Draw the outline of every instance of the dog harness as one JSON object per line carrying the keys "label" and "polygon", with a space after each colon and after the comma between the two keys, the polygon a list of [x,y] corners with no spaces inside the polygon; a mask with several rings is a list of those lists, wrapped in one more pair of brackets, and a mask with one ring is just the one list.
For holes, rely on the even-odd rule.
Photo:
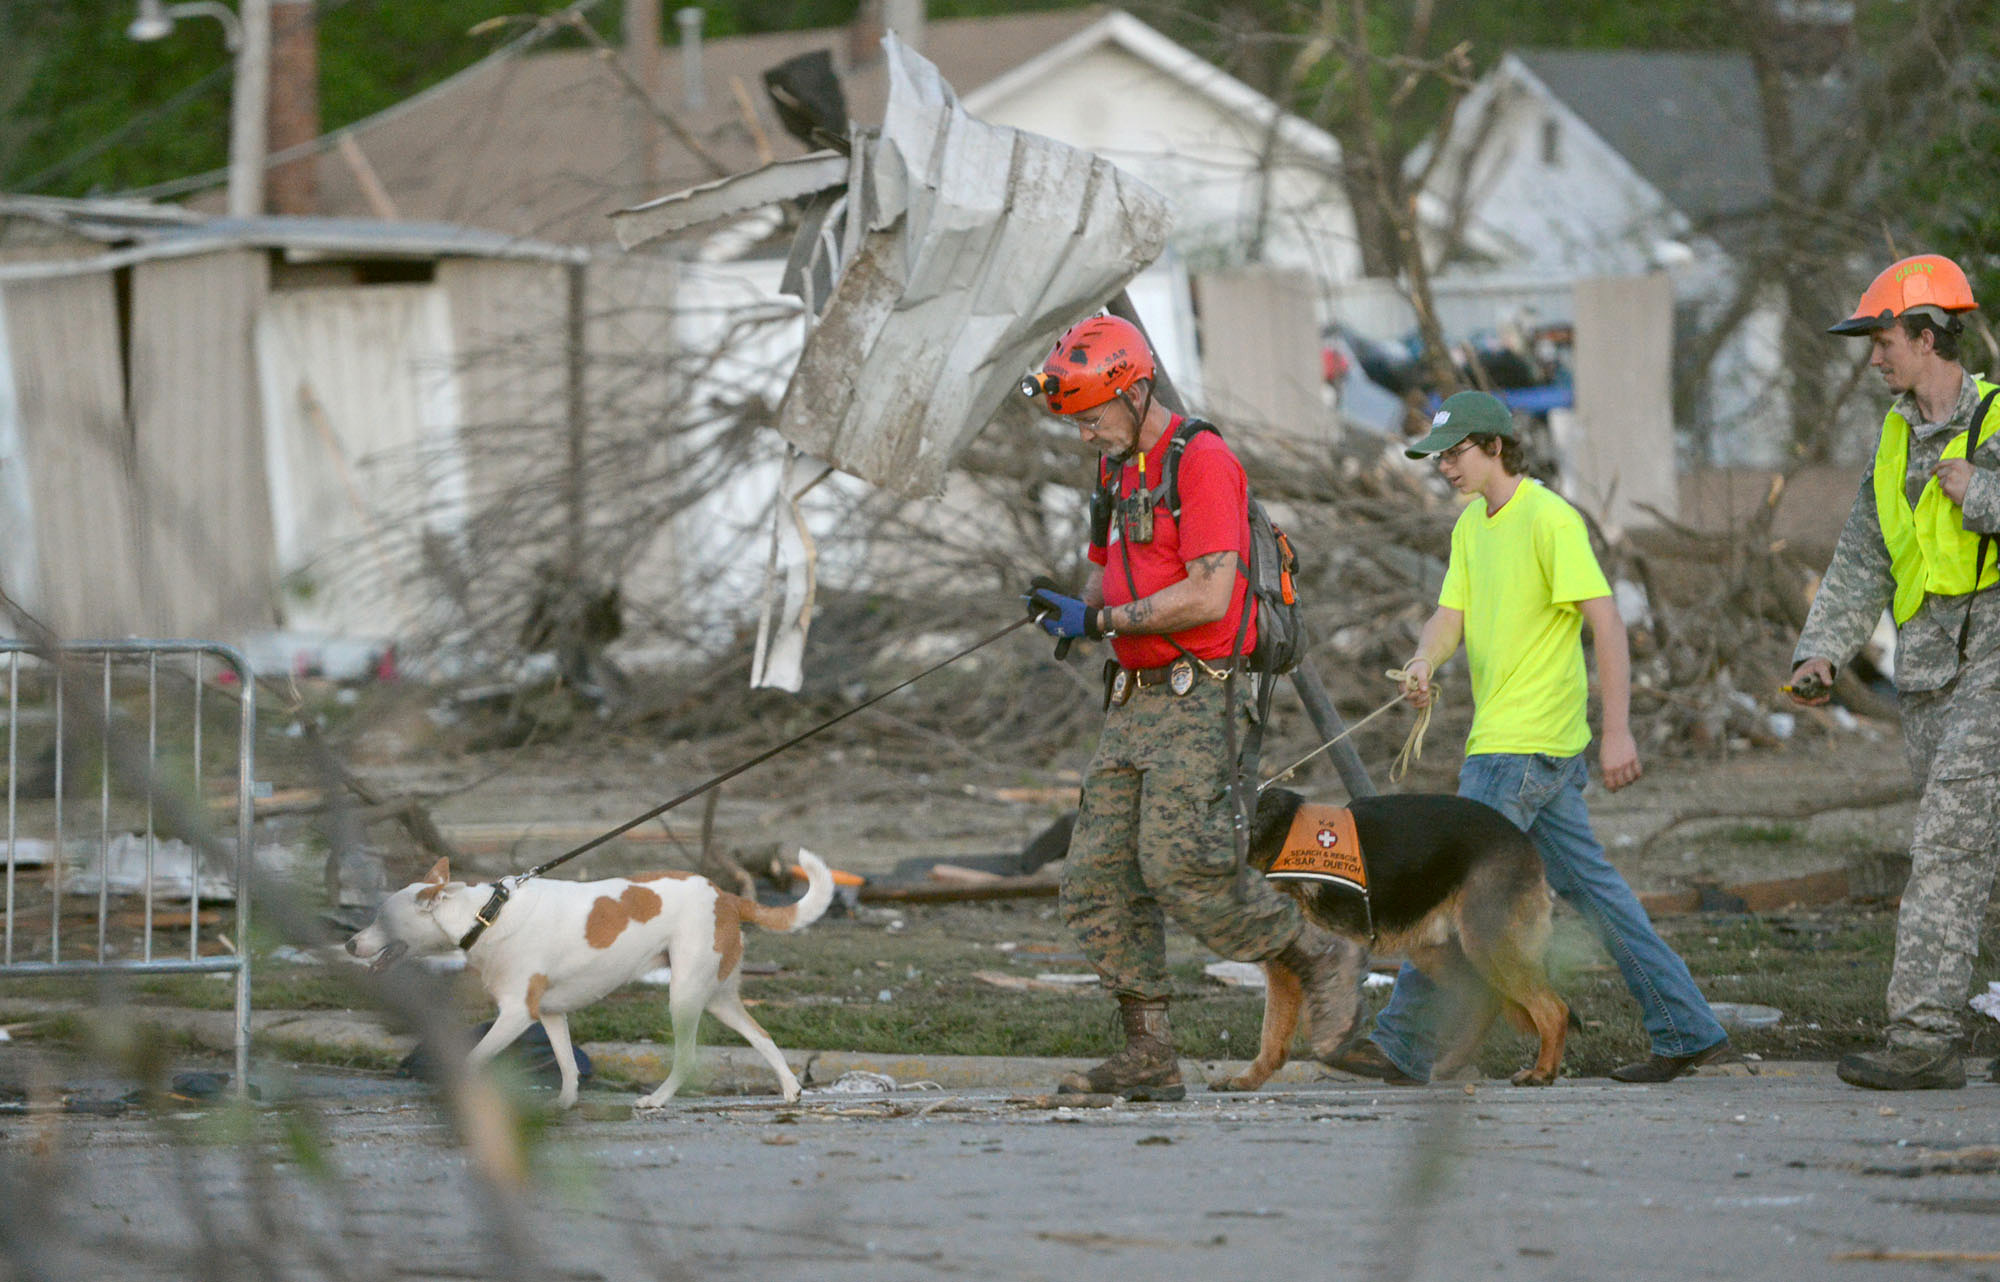
{"label": "dog harness", "polygon": [[1375,936],[1366,862],[1358,837],[1353,812],[1347,808],[1306,802],[1297,808],[1280,850],[1265,875],[1270,880],[1315,882],[1360,894],[1371,939]]}
{"label": "dog harness", "polygon": [[1304,803],[1297,810],[1280,851],[1266,875],[1269,879],[1317,881],[1366,894],[1368,890],[1366,864],[1361,852],[1352,811],[1346,808]]}

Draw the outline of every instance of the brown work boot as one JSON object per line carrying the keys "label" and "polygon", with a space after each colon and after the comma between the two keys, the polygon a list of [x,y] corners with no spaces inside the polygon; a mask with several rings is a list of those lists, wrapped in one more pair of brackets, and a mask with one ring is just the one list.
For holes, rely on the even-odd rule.
{"label": "brown work boot", "polygon": [[1625,1083],[1666,1083],[1698,1067],[1741,1060],[1726,1036],[1723,1040],[1692,1054],[1681,1056],[1668,1056],[1654,1053],[1644,1060],[1616,1067],[1608,1074],[1613,1080]]}
{"label": "brown work boot", "polygon": [[1360,983],[1367,964],[1367,949],[1355,941],[1307,922],[1298,937],[1271,960],[1293,972],[1300,979],[1309,1045],[1315,1058],[1329,1063],[1338,1055],[1354,1030],[1360,1014]]}
{"label": "brown work boot", "polygon": [[1065,1075],[1058,1083],[1058,1094],[1112,1094],[1136,1101],[1167,1101],[1183,1099],[1185,1093],[1172,1040],[1165,999],[1145,1000],[1121,996],[1118,1000],[1125,1044],[1115,1055],[1086,1072]]}

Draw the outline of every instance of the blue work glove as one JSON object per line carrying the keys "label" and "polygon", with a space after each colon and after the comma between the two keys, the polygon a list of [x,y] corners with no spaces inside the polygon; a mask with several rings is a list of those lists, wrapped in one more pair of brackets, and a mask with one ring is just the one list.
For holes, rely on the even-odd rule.
{"label": "blue work glove", "polygon": [[1081,637],[1097,638],[1102,635],[1095,626],[1095,610],[1080,599],[1062,593],[1055,581],[1039,576],[1031,584],[1029,592],[1024,596],[1028,613],[1049,635],[1061,639]]}

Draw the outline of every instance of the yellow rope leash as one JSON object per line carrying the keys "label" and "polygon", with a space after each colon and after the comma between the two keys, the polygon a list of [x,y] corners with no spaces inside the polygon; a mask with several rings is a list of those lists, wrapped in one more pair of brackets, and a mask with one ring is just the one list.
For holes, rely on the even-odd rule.
{"label": "yellow rope leash", "polygon": [[[1399,782],[1407,774],[1410,766],[1421,758],[1423,742],[1441,694],[1433,683],[1430,701],[1418,710],[1416,719],[1390,772],[1391,782]],[[1399,699],[1408,686],[1411,678],[1405,669],[1387,670],[1385,676],[1399,685]]]}
{"label": "yellow rope leash", "polygon": [[[1397,694],[1338,735],[1326,741],[1258,786],[1261,791],[1289,777],[1303,765],[1404,701],[1403,691],[1410,679],[1404,668],[1386,671],[1385,676],[1399,685]],[[1390,772],[1390,782],[1399,782],[1407,773],[1410,766],[1421,758],[1423,740],[1430,724],[1432,712],[1441,696],[1433,685],[1431,702],[1421,709]]]}

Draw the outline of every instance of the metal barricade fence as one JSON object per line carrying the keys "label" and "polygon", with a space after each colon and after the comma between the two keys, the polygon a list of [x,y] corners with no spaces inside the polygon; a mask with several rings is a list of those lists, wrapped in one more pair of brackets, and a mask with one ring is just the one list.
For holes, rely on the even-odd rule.
{"label": "metal barricade fence", "polygon": [[[7,781],[5,845],[4,940],[0,940],[0,979],[101,974],[234,974],[234,1090],[247,1091],[251,980],[249,940],[253,823],[254,672],[241,654],[226,645],[194,640],[75,641],[50,654],[23,641],[0,639],[0,663],[5,672]],[[222,881],[204,862],[198,834],[162,837],[154,828],[162,794],[181,796],[197,814],[214,817],[215,847],[224,848],[229,815],[234,818],[233,864]],[[205,741],[205,718],[226,717],[233,706],[237,743],[232,761]],[[71,835],[78,803],[97,812],[80,837]],[[143,771],[135,766],[143,722]],[[219,912],[224,894],[233,902],[234,914]],[[228,769],[209,773],[210,755]]]}

